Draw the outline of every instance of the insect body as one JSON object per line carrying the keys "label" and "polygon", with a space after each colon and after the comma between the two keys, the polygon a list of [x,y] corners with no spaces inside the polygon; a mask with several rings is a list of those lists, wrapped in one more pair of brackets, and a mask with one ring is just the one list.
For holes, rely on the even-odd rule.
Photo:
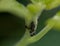
{"label": "insect body", "polygon": [[35,26],[34,22],[31,22],[30,26],[29,27],[25,26],[25,29],[26,27],[29,31],[30,29],[30,34],[31,36],[35,35],[35,28],[34,30]]}

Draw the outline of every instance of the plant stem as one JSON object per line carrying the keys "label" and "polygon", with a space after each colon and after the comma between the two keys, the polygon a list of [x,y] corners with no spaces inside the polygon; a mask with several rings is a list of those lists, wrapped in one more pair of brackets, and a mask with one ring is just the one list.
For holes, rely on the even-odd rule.
{"label": "plant stem", "polygon": [[39,40],[49,31],[51,30],[49,29],[52,29],[54,25],[53,23],[53,25],[49,24],[45,27],[45,28],[41,30],[38,34],[30,38],[29,41],[31,43],[37,42]]}
{"label": "plant stem", "polygon": [[31,38],[29,31],[29,30],[26,29],[26,31],[23,37],[22,38],[15,46],[27,46],[29,43],[28,39]]}
{"label": "plant stem", "polygon": [[27,46],[29,44],[36,42],[42,38],[49,30],[50,32],[50,29],[52,29],[54,25],[55,24],[47,24],[49,25],[45,25],[47,26],[41,30],[38,34],[32,37],[30,36],[29,31],[30,30],[26,30],[26,31],[23,38],[22,37],[21,41],[20,41],[15,45],[18,46]]}

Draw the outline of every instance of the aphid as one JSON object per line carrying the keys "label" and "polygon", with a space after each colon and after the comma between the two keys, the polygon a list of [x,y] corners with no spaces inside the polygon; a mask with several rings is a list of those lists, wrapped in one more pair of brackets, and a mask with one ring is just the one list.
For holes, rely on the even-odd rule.
{"label": "aphid", "polygon": [[34,30],[35,26],[34,22],[31,22],[30,27],[31,30],[30,33],[31,36],[35,35],[35,28]]}
{"label": "aphid", "polygon": [[26,26],[24,27],[30,30],[30,35],[33,36],[35,35],[35,26],[34,22],[31,22],[30,26],[28,27]]}

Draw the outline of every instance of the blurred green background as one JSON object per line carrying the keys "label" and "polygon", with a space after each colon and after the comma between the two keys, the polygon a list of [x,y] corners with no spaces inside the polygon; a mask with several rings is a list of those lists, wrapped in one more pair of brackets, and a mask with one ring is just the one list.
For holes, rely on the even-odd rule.
{"label": "blurred green background", "polygon": [[[2,12],[1,14],[0,12],[0,46],[12,46],[17,43],[24,34],[25,30],[25,21],[21,18],[17,17],[12,14],[6,12]],[[29,46],[60,46],[60,32],[54,29],[50,29],[52,30],[46,34],[42,39],[35,43],[28,45]],[[56,14],[56,12],[60,10],[60,7],[57,7],[53,9],[48,11],[49,10],[44,10],[39,18],[38,26],[37,29],[36,33],[37,33],[42,29],[43,29],[45,25],[45,21],[49,18],[50,18]],[[17,0],[18,2],[24,4],[26,6],[30,3],[32,2],[29,0]]]}
{"label": "blurred green background", "polygon": [[25,21],[21,18],[17,17],[12,14],[6,12],[2,12],[1,14],[0,12],[0,46],[12,46],[17,43],[24,34],[25,30]]}

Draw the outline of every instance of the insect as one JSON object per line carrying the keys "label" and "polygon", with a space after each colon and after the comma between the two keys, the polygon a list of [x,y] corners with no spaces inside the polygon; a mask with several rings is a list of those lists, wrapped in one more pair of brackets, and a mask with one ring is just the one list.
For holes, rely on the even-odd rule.
{"label": "insect", "polygon": [[26,27],[29,31],[30,29],[30,35],[32,36],[36,35],[34,34],[36,33],[34,27],[35,29],[35,25],[34,22],[31,22],[31,23],[29,27],[25,26],[25,29]]}

